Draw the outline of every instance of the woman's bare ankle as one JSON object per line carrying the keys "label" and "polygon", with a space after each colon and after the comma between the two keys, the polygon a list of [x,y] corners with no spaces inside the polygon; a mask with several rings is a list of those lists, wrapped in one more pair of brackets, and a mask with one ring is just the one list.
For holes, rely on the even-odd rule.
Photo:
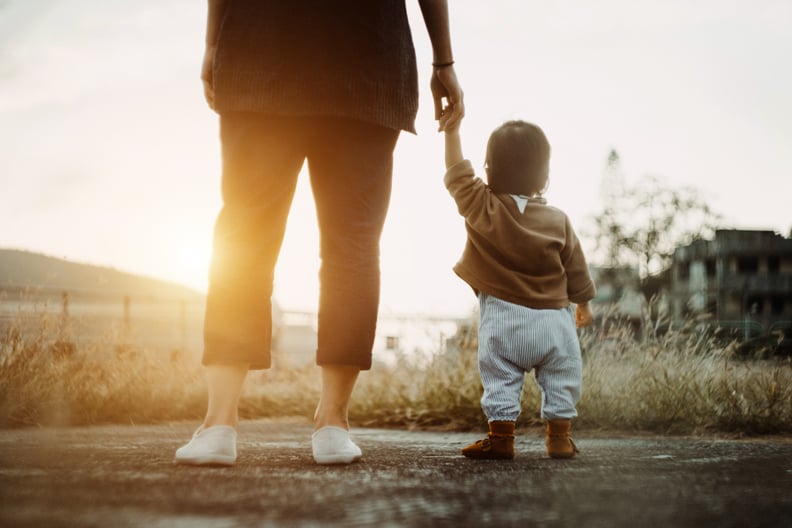
{"label": "woman's bare ankle", "polygon": [[346,408],[327,409],[320,403],[320,404],[315,413],[313,421],[315,431],[327,426],[331,426],[340,427],[347,430],[349,429],[348,416]]}
{"label": "woman's bare ankle", "polygon": [[349,431],[349,425],[348,421],[346,421],[335,419],[314,419],[314,430],[318,430],[324,427],[329,426],[339,427]]}
{"label": "woman's bare ankle", "polygon": [[225,417],[206,416],[204,421],[202,425],[204,429],[215,426],[230,426],[234,428],[238,428],[239,423],[238,419]]}

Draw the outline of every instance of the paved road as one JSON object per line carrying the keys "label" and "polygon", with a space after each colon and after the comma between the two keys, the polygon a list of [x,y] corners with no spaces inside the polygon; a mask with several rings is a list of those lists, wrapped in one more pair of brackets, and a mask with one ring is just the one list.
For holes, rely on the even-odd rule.
{"label": "paved road", "polygon": [[618,437],[575,435],[583,454],[577,459],[566,461],[546,459],[539,430],[532,430],[518,440],[518,457],[513,461],[470,461],[457,455],[459,449],[480,436],[473,433],[411,432],[356,428],[352,432],[364,451],[364,460],[348,467],[315,466],[310,453],[310,425],[304,421],[245,422],[240,429],[240,460],[234,468],[212,469],[177,466],[172,463],[173,450],[191,435],[194,424],[11,430],[0,431],[0,526],[126,527],[389,526],[688,527],[792,527],[792,438],[746,441],[679,438]]}

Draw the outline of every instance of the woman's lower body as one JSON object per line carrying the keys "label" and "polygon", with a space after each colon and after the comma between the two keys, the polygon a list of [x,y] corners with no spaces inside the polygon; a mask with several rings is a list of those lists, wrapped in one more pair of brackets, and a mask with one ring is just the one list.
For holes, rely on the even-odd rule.
{"label": "woman's lower body", "polygon": [[221,138],[223,161],[223,206],[216,223],[205,322],[205,345],[203,365],[247,363],[251,369],[269,368],[270,364],[272,297],[274,273],[299,172],[307,159],[320,234],[320,280],[317,364],[354,366],[364,370],[371,367],[371,354],[379,302],[379,242],[390,198],[393,150],[398,136],[397,131],[346,119],[323,117],[301,118],[236,113],[221,116]]}
{"label": "woman's lower body", "polygon": [[316,457],[317,433],[328,437],[325,444],[349,449],[347,408],[359,371],[369,369],[377,319],[380,280],[379,243],[390,199],[393,153],[399,131],[342,118],[269,116],[246,113],[222,114],[220,123],[223,167],[222,187],[223,205],[216,223],[204,331],[205,346],[202,362],[206,368],[209,396],[207,415],[198,435],[213,427],[236,427],[238,401],[247,370],[271,367],[272,301],[274,273],[299,172],[307,159],[320,234],[320,282],[316,363],[322,367],[322,393],[314,420]]}

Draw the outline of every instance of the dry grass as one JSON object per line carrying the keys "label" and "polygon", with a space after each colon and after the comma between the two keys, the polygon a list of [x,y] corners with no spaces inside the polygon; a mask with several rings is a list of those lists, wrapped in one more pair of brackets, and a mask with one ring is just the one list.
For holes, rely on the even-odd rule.
{"label": "dry grass", "polygon": [[[624,325],[607,325],[607,330],[586,330],[580,338],[584,352],[584,391],[575,428],[683,434],[722,432],[749,435],[792,433],[792,366],[788,360],[738,360],[733,357],[733,346],[720,346],[704,332],[689,327],[660,332],[651,325],[640,340],[632,337]],[[0,334],[0,427],[113,423],[150,423],[177,420],[199,420],[205,410],[205,386],[198,360],[175,351],[169,356],[109,343],[78,351],[62,340],[53,321],[43,315],[33,328],[17,324],[7,325]],[[379,365],[360,376],[350,413],[354,425],[397,427],[445,427],[453,429],[481,428],[485,420],[479,406],[481,387],[476,364],[474,334],[461,341],[459,347],[416,361],[403,356],[392,366]],[[310,417],[319,395],[319,369],[312,366],[295,369],[275,369],[250,373],[239,411],[243,418],[296,415]],[[530,375],[525,384],[521,425],[539,423],[540,393]]]}
{"label": "dry grass", "polygon": [[124,345],[105,345],[78,351],[71,342],[61,339],[53,317],[42,314],[34,330],[22,331],[27,325],[13,324],[3,329],[0,335],[0,426],[53,425],[146,422],[172,420],[202,415],[206,397],[201,395],[203,386],[199,371],[193,368],[184,368],[177,353],[170,357],[157,357],[153,354]]}
{"label": "dry grass", "polygon": [[692,434],[707,432],[723,432],[753,435],[792,432],[792,364],[789,359],[761,360],[735,358],[736,344],[720,344],[704,330],[690,326],[658,333],[656,325],[648,324],[645,337],[635,340],[625,335],[624,328],[616,328],[611,339],[599,339],[592,331],[583,335],[582,342],[584,350],[584,396],[579,406],[579,425],[606,429],[645,430],[654,432]]}

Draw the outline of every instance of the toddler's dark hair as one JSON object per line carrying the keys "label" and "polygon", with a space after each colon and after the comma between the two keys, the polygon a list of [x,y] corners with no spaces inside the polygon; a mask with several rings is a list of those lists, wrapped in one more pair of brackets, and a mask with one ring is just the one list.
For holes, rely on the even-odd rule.
{"label": "toddler's dark hair", "polygon": [[485,162],[488,184],[494,193],[504,193],[531,196],[542,193],[547,187],[549,169],[550,145],[543,131],[536,125],[519,120],[512,120],[504,123],[493,131],[488,141]]}

